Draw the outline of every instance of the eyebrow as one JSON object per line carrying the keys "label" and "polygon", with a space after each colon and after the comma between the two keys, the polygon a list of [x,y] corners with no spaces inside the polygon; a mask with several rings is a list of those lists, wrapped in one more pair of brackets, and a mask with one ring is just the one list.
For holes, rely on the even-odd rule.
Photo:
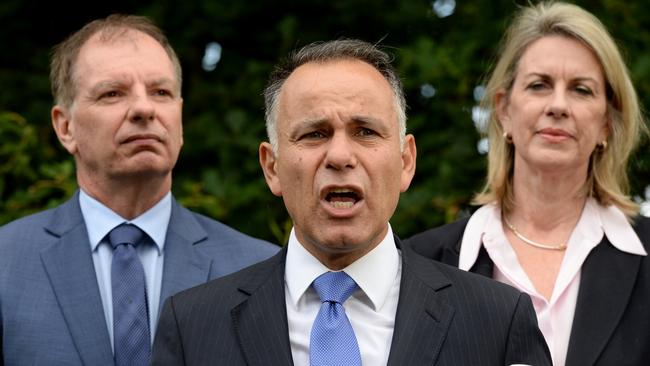
{"label": "eyebrow", "polygon": [[154,79],[153,81],[149,82],[147,82],[147,86],[153,86],[168,85],[174,86],[175,82],[174,80],[166,77],[161,77],[163,78]]}
{"label": "eyebrow", "polygon": [[90,89],[90,94],[94,94],[98,92],[103,89],[109,89],[122,87],[125,83],[123,81],[111,80],[104,80],[97,83]]}
{"label": "eyebrow", "polygon": [[[125,87],[123,86],[131,81],[126,80],[126,78],[114,78],[116,79],[104,80],[100,81],[93,86],[90,90],[91,94],[96,93],[103,89],[120,88]],[[152,81],[148,81],[146,84],[147,87],[151,87],[168,86],[174,89],[175,85],[174,80],[166,77],[158,78]]]}
{"label": "eyebrow", "polygon": [[[351,115],[350,121],[358,125],[365,126],[372,126],[381,125],[381,120],[377,118],[369,116],[361,115]],[[328,118],[320,118],[311,120],[309,119],[301,121],[297,128],[322,128],[326,126],[329,122]]]}
{"label": "eyebrow", "polygon": [[[546,79],[552,79],[552,78],[549,74],[532,72],[525,75],[524,74],[524,78],[536,77],[540,77]],[[584,81],[590,81],[596,84],[600,83],[594,78],[586,76],[581,76],[579,77],[574,78],[571,80]]]}

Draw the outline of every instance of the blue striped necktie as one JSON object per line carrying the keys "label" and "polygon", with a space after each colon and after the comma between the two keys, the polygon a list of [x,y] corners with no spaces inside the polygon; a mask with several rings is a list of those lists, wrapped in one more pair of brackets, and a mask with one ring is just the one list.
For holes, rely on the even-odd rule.
{"label": "blue striped necktie", "polygon": [[356,289],[357,285],[353,279],[345,273],[346,272],[328,272],[315,279],[312,285],[320,297],[322,304],[311,330],[310,347],[310,366],[343,365],[350,366],[361,365],[361,358],[358,343],[353,329],[344,309],[343,304]]}
{"label": "blue striped necktie", "polygon": [[149,364],[150,356],[150,334],[144,269],[135,249],[145,234],[137,227],[130,224],[120,224],[109,233],[109,240],[113,248],[113,255],[111,273],[113,308],[113,317],[115,366],[145,366]]}

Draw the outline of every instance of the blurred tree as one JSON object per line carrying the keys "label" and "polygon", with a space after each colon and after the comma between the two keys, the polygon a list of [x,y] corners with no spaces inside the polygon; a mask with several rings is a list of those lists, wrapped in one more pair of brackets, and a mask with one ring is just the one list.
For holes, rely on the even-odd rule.
{"label": "blurred tree", "polygon": [[[274,197],[266,187],[257,158],[258,143],[265,138],[262,91],[272,66],[292,49],[312,42],[344,37],[380,42],[393,55],[406,87],[410,131],[416,135],[418,150],[417,175],[408,192],[403,194],[392,224],[398,235],[405,236],[471,213],[471,195],[483,185],[486,158],[477,149],[480,137],[473,123],[478,85],[489,68],[499,40],[518,3],[511,0],[435,1],[413,0],[400,1],[352,0],[273,1],[251,0],[243,2],[162,0],[155,2],[127,2],[72,4],[9,0],[0,5],[0,43],[5,51],[0,56],[0,178],[0,224],[56,204],[68,198],[76,188],[73,161],[59,145],[50,127],[49,110],[52,104],[48,79],[48,57],[51,47],[92,19],[116,12],[149,15],[168,35],[184,66],[184,119],[185,145],[174,173],[174,194],[184,205],[218,219],[246,233],[284,244],[291,225],[280,198]],[[650,18],[642,1],[575,1],[599,17],[621,44],[643,105],[647,105],[650,92]],[[647,141],[637,153],[630,167],[634,193],[641,197],[650,180],[650,160]],[[220,51],[211,71],[202,67],[207,44],[217,42]]]}

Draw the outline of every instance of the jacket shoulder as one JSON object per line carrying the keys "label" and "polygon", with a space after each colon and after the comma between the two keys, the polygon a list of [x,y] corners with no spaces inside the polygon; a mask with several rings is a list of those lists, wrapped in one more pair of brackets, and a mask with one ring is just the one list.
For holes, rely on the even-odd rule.
{"label": "jacket shoulder", "polygon": [[181,315],[186,310],[194,318],[200,318],[201,314],[216,313],[221,309],[228,309],[247,298],[251,291],[262,285],[273,277],[272,272],[278,270],[283,270],[284,251],[273,256],[261,262],[252,265],[230,274],[212,280],[205,283],[179,292],[171,297],[170,301],[173,301],[175,310]]}
{"label": "jacket shoulder", "polygon": [[266,259],[281,250],[279,246],[264,240],[258,239],[241,232],[216,220],[190,210],[181,206],[180,208],[186,212],[186,214],[192,216],[208,235],[209,240],[216,241],[218,240],[219,244],[231,247],[237,250],[258,255],[259,260]]}
{"label": "jacket shoulder", "polygon": [[650,217],[639,215],[634,218],[633,223],[633,227],[638,236],[645,248],[647,252],[650,252]]}
{"label": "jacket shoulder", "polygon": [[[434,259],[439,261],[443,260],[444,253],[451,250],[456,250],[463,236],[464,230],[470,218],[463,219],[416,234],[405,240],[405,244],[411,247],[417,253],[428,258]],[[450,263],[455,265],[457,263]]]}

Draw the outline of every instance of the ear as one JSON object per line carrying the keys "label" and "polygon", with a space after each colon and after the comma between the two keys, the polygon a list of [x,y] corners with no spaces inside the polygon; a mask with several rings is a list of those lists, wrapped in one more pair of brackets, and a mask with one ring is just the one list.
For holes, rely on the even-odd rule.
{"label": "ear", "polygon": [[183,132],[182,114],[183,112],[183,98],[180,98],[180,110],[181,115],[180,130],[180,146],[182,147],[184,143]]}
{"label": "ear", "polygon": [[494,108],[498,119],[504,132],[512,133],[511,121],[508,110],[508,96],[506,90],[501,89],[495,93],[495,103]]}
{"label": "ear", "polygon": [[63,146],[70,154],[74,155],[77,151],[77,146],[74,134],[74,125],[73,123],[70,109],[55,104],[51,111],[51,116],[52,124],[58,139]]}
{"label": "ear", "polygon": [[416,160],[417,154],[415,140],[414,136],[411,134],[405,135],[404,146],[402,153],[402,167],[401,180],[400,191],[405,192],[408,188],[414,176],[416,168]]}
{"label": "ear", "polygon": [[271,144],[267,142],[262,142],[259,147],[259,161],[263,171],[266,182],[272,193],[277,196],[281,197],[282,195],[281,185],[277,170],[277,160],[272,148]]}

